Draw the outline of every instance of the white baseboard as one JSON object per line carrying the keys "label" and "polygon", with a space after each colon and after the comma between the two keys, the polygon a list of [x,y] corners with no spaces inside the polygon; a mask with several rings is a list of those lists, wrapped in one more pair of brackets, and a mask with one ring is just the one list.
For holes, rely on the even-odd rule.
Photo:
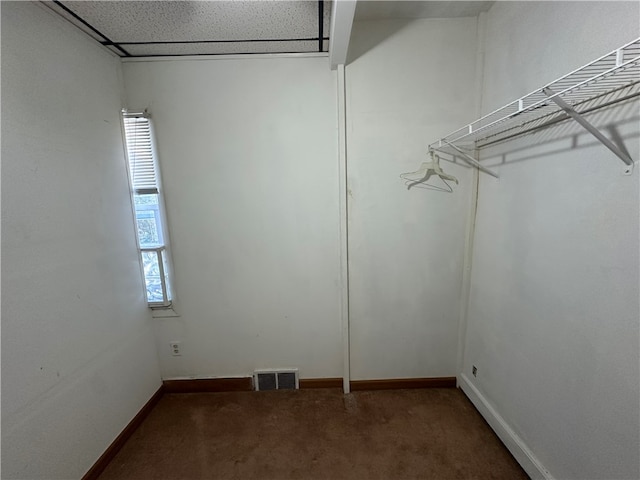
{"label": "white baseboard", "polygon": [[535,480],[539,479],[550,480],[555,480],[548,471],[541,463],[520,437],[514,432],[504,419],[493,407],[474,385],[469,380],[464,374],[459,374],[458,381],[459,386],[478,410],[521,466],[530,477]]}

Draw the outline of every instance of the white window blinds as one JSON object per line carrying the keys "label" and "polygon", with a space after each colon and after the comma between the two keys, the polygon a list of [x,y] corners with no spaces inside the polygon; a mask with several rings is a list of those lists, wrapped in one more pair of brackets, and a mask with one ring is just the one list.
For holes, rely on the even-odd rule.
{"label": "white window blinds", "polygon": [[151,128],[149,119],[141,115],[135,115],[131,114],[124,116],[124,123],[129,164],[131,181],[134,192],[141,194],[158,192],[158,184],[156,168],[154,159],[151,132]]}

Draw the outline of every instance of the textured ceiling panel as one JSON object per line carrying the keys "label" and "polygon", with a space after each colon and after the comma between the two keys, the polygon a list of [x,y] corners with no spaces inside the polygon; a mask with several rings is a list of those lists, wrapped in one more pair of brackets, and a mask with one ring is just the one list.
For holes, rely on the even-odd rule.
{"label": "textured ceiling panel", "polygon": [[359,0],[356,5],[355,20],[375,20],[395,18],[440,18],[463,17],[472,17],[489,10],[495,1],[383,1]]}
{"label": "textured ceiling panel", "polygon": [[323,27],[324,37],[327,38],[330,36],[331,18],[332,6],[332,2],[324,0],[323,4],[324,12],[324,16]]}
{"label": "textured ceiling panel", "polygon": [[[48,0],[43,2],[97,40],[121,56],[260,53],[311,52],[328,51],[332,4],[331,0],[252,0],[170,1],[154,0],[132,1],[101,1]],[[356,10],[356,20],[394,18],[435,18],[475,16],[491,7],[494,1],[410,1],[358,0]],[[323,12],[318,11],[322,4]]]}
{"label": "textured ceiling panel", "polygon": [[229,44],[209,43],[170,44],[130,45],[126,46],[127,51],[134,56],[175,56],[198,55],[243,54],[276,53],[295,53],[318,52],[318,40],[306,41],[248,42],[236,42]]}
{"label": "textured ceiling panel", "polygon": [[122,56],[212,54],[263,53],[315,52],[328,50],[328,42],[319,40],[329,38],[332,1],[300,0],[164,1],[153,0],[135,1],[88,1],[54,0],[43,2],[101,43]]}
{"label": "textured ceiling panel", "polygon": [[79,1],[65,1],[63,4],[116,43],[129,42],[220,40],[277,39],[310,38],[318,37],[318,3],[313,1]]}

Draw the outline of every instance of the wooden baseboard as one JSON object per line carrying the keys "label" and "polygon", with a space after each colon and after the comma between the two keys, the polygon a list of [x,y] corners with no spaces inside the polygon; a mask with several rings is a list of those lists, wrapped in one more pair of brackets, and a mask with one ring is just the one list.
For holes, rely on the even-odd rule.
{"label": "wooden baseboard", "polygon": [[160,387],[116,438],[94,464],[85,474],[81,480],[96,480],[119,451],[156,405],[164,393],[164,386]]}
{"label": "wooden baseboard", "polygon": [[252,377],[243,377],[239,378],[224,378],[202,379],[193,379],[163,380],[164,393],[197,393],[220,392],[249,391],[253,390]]}
{"label": "wooden baseboard", "polygon": [[302,389],[327,388],[343,388],[343,378],[312,378],[310,379],[299,379],[299,388]]}
{"label": "wooden baseboard", "polygon": [[[218,392],[243,391],[253,391],[252,377],[245,377],[243,378],[192,379],[164,380],[163,383],[165,393],[195,393]],[[299,389],[328,388],[342,388],[342,378],[313,378],[311,379],[299,379]]]}
{"label": "wooden baseboard", "polygon": [[434,378],[408,378],[392,379],[370,380],[360,380],[350,381],[350,387],[352,391],[374,390],[393,389],[405,389],[428,388],[456,388],[456,377],[436,377]]}

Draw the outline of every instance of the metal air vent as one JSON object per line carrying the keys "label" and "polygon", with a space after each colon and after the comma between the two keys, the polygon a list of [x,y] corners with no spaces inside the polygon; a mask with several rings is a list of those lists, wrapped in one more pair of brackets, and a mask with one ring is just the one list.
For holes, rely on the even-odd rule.
{"label": "metal air vent", "polygon": [[256,391],[279,390],[294,390],[299,388],[299,381],[297,369],[272,369],[268,370],[258,370],[254,372],[254,386]]}

